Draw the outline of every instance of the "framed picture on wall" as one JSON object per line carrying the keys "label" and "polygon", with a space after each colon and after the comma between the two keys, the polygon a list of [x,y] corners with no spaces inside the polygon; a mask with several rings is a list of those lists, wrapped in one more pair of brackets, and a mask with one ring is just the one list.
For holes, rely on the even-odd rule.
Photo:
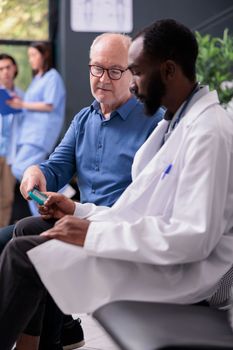
{"label": "framed picture on wall", "polygon": [[73,31],[86,32],[121,32],[128,33],[132,32],[133,26],[133,17],[132,0],[71,0],[71,28]]}

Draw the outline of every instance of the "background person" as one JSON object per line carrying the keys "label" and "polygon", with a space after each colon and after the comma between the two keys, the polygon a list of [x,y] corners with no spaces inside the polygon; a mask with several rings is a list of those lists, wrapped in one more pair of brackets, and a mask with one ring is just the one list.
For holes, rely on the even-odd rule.
{"label": "background person", "polygon": [[15,177],[20,181],[24,172],[30,165],[37,164],[46,159],[48,155],[52,152],[61,132],[64,120],[65,102],[65,88],[61,76],[53,66],[51,48],[50,43],[34,42],[28,47],[28,54],[29,62],[32,68],[33,78],[31,83],[25,93],[24,100],[16,97],[8,102],[11,107],[24,110],[25,117],[21,126],[21,131],[17,146],[17,152],[15,160],[12,166],[12,171]]}
{"label": "background person", "polygon": [[[81,110],[74,118],[69,129],[61,142],[47,161],[38,166],[34,166],[27,169],[22,180],[21,189],[24,196],[28,199],[28,193],[36,184],[42,192],[47,189],[57,191],[67,183],[76,172],[77,174],[81,203],[90,202],[101,205],[111,206],[131,182],[131,168],[134,154],[154,129],[163,116],[163,110],[159,109],[150,120],[145,116],[143,110],[143,105],[130,93],[129,88],[132,77],[130,72],[126,69],[128,61],[128,50],[132,40],[126,35],[107,33],[97,37],[92,44],[90,52],[90,80],[91,90],[95,100],[92,105]],[[58,215],[52,215],[52,220],[46,221],[40,218],[29,218],[19,221],[15,232],[17,236],[41,233],[54,225],[54,218],[59,219]],[[76,335],[72,335],[75,345],[83,340],[79,324],[73,324]],[[48,340],[52,336],[50,321],[50,327],[44,328],[45,333],[42,337],[40,346],[44,347],[44,341],[48,344]],[[57,314],[57,327],[59,332],[59,318]],[[52,312],[50,307],[47,317],[51,316]],[[68,204],[74,202],[67,200]],[[63,336],[63,346],[65,341]]]}
{"label": "background person", "polygon": [[[1,191],[0,200],[0,227],[8,225],[10,221],[14,197],[15,179],[11,170],[11,166],[14,161],[16,150],[17,139],[20,135],[21,127],[23,120],[23,113],[15,110],[15,113],[0,115],[0,193]],[[17,63],[13,57],[5,53],[0,53],[0,88],[6,89],[9,95],[23,98],[24,92],[14,85],[14,81],[18,73]]]}

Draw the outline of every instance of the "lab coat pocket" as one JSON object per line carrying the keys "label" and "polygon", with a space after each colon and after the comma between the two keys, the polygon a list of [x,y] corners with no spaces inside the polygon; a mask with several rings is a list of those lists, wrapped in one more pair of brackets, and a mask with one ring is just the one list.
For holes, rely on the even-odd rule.
{"label": "lab coat pocket", "polygon": [[149,189],[150,195],[151,196],[147,196],[147,200],[145,204],[147,208],[147,215],[161,215],[166,216],[171,212],[173,205],[176,191],[177,175],[176,168],[173,163],[168,161],[169,162],[164,162],[160,163],[160,172],[153,180]]}
{"label": "lab coat pocket", "polygon": [[159,197],[160,213],[164,216],[170,217],[174,203],[177,186],[177,178],[178,180],[177,168],[175,164],[171,163],[167,163],[167,164],[164,168],[163,172],[161,173],[160,180],[158,183],[157,192],[157,197],[158,199]]}
{"label": "lab coat pocket", "polygon": [[[175,168],[172,162],[166,159],[162,158],[156,160],[156,168],[152,161],[144,171],[144,175],[137,179],[139,180],[134,182],[135,191],[134,196],[134,200],[131,199],[131,206],[134,210],[140,214],[142,212],[146,215],[163,215],[165,209],[173,197],[172,193],[174,192],[173,183],[175,183],[174,176]],[[149,171],[152,169],[154,171]]]}

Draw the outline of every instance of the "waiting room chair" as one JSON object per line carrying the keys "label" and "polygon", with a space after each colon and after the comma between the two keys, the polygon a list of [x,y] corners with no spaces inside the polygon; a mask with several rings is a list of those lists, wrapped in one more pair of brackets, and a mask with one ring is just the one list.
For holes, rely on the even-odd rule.
{"label": "waiting room chair", "polygon": [[117,301],[104,305],[93,313],[93,317],[101,324],[110,335],[118,346],[123,350],[149,350],[174,349],[205,350],[209,349],[213,350],[217,350],[233,349],[233,333],[228,318],[228,312],[222,311],[205,306],[193,305],[187,305],[167,304],[148,302],[126,301]]}

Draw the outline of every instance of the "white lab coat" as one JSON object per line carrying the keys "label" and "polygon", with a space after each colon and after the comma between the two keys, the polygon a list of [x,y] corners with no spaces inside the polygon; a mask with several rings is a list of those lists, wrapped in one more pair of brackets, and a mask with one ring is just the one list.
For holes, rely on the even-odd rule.
{"label": "white lab coat", "polygon": [[[121,299],[184,303],[192,303],[202,300],[214,293],[218,281],[229,270],[233,261],[233,121],[219,105],[216,92],[201,91],[197,93],[187,109],[186,114],[165,144],[160,148],[161,142],[167,127],[167,121],[163,120],[136,155],[132,171],[133,181],[120,198],[112,208],[97,208],[92,204],[77,205],[77,211],[80,217],[88,217],[92,222],[89,227],[84,249],[58,241],[52,240],[30,251],[29,256],[46,286],[62,310],[67,313],[90,312],[107,302]],[[170,171],[166,170],[170,164]]]}

